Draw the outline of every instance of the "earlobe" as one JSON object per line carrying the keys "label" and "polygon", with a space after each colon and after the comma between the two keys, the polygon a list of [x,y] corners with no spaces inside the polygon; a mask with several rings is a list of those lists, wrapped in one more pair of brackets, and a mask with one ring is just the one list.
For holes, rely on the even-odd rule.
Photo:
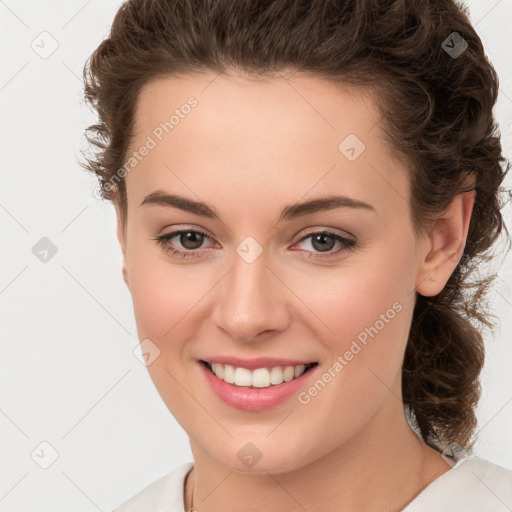
{"label": "earlobe", "polygon": [[435,296],[441,292],[461,259],[466,242],[475,198],[475,190],[457,195],[450,205],[436,221],[431,230],[424,248],[416,285],[416,291],[425,296]]}

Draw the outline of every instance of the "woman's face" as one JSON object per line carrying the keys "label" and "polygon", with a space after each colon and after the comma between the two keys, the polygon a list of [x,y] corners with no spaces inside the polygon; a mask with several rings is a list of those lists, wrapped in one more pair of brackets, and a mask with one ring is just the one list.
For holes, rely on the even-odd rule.
{"label": "woman's face", "polygon": [[[201,454],[238,471],[279,473],[299,468],[335,450],[349,448],[356,438],[383,428],[393,428],[393,420],[404,414],[401,398],[401,369],[425,247],[415,240],[409,212],[409,189],[407,175],[384,142],[376,104],[359,88],[341,92],[320,79],[301,76],[256,80],[203,74],[163,79],[146,86],[139,97],[136,114],[136,132],[128,155],[133,157],[126,176],[128,205],[126,232],[118,231],[125,253],[125,278],[132,294],[138,331],[151,377],[164,401],[189,436],[194,454]],[[214,367],[232,384],[214,375],[201,361],[220,363]],[[331,204],[299,205],[339,195]],[[303,364],[318,363],[300,376]],[[184,258],[172,249],[186,253]]]}

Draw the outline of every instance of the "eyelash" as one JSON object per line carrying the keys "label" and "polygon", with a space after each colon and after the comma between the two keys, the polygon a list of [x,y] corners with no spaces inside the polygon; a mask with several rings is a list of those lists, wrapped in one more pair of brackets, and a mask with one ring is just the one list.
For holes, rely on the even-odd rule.
{"label": "eyelash", "polygon": [[[318,231],[310,232],[298,241],[297,244],[306,240],[314,235],[323,234],[333,238],[342,244],[341,248],[335,251],[327,251],[323,253],[303,250],[298,252],[302,252],[309,253],[308,258],[319,259],[324,259],[332,257],[346,250],[352,251],[356,249],[356,242],[353,240],[332,232],[322,230]],[[169,246],[167,242],[176,236],[185,233],[193,233],[202,235],[207,238],[211,238],[207,234],[199,230],[187,229],[183,229],[164,234],[153,239],[167,252],[172,254],[177,257],[184,258],[196,257],[193,255],[201,249],[182,251]]]}

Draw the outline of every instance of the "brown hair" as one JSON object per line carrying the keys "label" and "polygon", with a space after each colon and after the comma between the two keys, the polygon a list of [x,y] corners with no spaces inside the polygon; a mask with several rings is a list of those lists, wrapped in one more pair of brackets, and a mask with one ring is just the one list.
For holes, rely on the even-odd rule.
{"label": "brown hair", "polygon": [[[499,133],[492,112],[498,93],[498,77],[483,50],[482,42],[470,22],[466,8],[448,0],[128,0],[119,7],[109,35],[92,54],[84,67],[85,97],[98,114],[99,122],[87,128],[86,139],[96,150],[83,166],[97,175],[105,198],[120,200],[122,213],[126,218],[126,192],[124,180],[118,180],[114,188],[107,186],[125,161],[132,136],[136,102],[142,87],[156,78],[193,72],[241,72],[251,76],[278,76],[279,71],[292,70],[313,75],[335,83],[369,87],[376,95],[382,115],[383,131],[396,156],[410,169],[411,215],[416,231],[424,230],[462,191],[477,190],[466,246],[461,259],[442,292],[433,298],[418,294],[403,365],[402,382],[403,398],[424,441],[440,451],[454,441],[468,449],[476,426],[475,407],[480,397],[479,375],[484,362],[483,327],[493,327],[482,300],[496,274],[483,279],[471,278],[481,263],[490,259],[489,250],[504,226],[500,210],[500,186],[511,164],[502,156]],[[449,52],[449,48],[463,48],[460,43],[469,45],[459,56]],[[468,174],[473,180],[472,187],[464,188]]]}

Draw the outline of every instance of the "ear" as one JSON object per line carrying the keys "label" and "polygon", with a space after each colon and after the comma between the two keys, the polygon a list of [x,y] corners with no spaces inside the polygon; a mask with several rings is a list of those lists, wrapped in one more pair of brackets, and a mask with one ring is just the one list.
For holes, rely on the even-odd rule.
{"label": "ear", "polygon": [[472,191],[459,194],[453,200],[447,209],[438,217],[425,241],[422,251],[421,261],[416,283],[416,291],[423,296],[435,296],[441,292],[461,259],[466,242],[476,191]]}
{"label": "ear", "polygon": [[123,279],[128,288],[130,288],[129,283],[127,267],[126,244],[126,236],[125,227],[123,224],[123,217],[121,211],[121,207],[120,200],[118,195],[114,195],[113,200],[114,207],[115,207],[117,223],[117,238],[121,248],[123,260],[122,265],[122,273]]}

